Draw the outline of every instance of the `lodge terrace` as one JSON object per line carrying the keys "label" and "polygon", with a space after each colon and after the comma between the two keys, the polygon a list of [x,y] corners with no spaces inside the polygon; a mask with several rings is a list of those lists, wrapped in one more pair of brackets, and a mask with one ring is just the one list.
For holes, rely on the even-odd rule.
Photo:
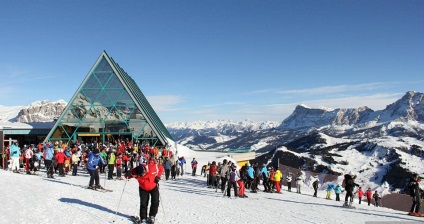
{"label": "lodge terrace", "polygon": [[118,139],[126,141],[131,141],[140,143],[147,143],[151,146],[158,147],[165,147],[174,140],[134,80],[104,51],[103,51],[71,99],[61,115],[55,122],[49,122],[37,124],[13,123],[9,123],[0,125],[0,130],[4,135],[4,140],[2,146],[8,146],[10,141],[17,140],[21,145],[26,144],[37,144],[41,142],[51,142],[60,141],[70,143],[78,141],[87,143],[94,142],[100,143],[113,142]]}

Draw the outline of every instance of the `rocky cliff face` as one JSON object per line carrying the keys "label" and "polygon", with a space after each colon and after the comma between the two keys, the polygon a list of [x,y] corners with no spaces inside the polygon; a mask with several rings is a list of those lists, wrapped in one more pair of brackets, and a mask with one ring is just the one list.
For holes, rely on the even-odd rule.
{"label": "rocky cliff face", "polygon": [[15,120],[18,122],[28,123],[41,122],[50,122],[57,118],[61,115],[67,104],[66,102],[62,100],[54,101],[54,102],[47,100],[40,100],[42,101],[37,101],[31,104],[26,106],[20,110]]}
{"label": "rocky cliff face", "polygon": [[374,111],[366,106],[357,108],[344,108],[332,110],[326,109],[317,109],[309,108],[303,105],[298,105],[290,116],[283,120],[279,127],[281,129],[305,129],[328,126],[341,126],[345,125],[350,126],[359,126],[379,124],[390,122],[406,122],[411,121],[424,123],[424,94],[412,91],[406,93],[403,97],[392,104],[388,105],[384,110]]}

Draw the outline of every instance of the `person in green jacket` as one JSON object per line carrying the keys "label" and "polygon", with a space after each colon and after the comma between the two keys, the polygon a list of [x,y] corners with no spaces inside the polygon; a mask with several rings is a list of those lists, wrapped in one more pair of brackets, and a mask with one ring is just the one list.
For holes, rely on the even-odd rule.
{"label": "person in green jacket", "polygon": [[115,161],[116,159],[115,154],[112,150],[112,148],[109,153],[108,168],[108,180],[114,179],[113,178],[113,174],[115,165]]}
{"label": "person in green jacket", "polygon": [[[106,163],[107,160],[107,156],[106,149],[104,148],[102,148],[101,152],[99,154]],[[100,168],[100,173],[104,173],[105,171],[105,169],[106,165],[102,165]]]}

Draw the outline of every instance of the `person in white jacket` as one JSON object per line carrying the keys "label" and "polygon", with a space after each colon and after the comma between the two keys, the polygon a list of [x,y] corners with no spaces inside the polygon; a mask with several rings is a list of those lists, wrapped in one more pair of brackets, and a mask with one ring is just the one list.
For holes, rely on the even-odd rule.
{"label": "person in white jacket", "polygon": [[303,174],[300,172],[296,178],[295,181],[296,179],[296,183],[297,193],[299,193],[300,195],[301,191],[301,187],[304,177],[303,179]]}
{"label": "person in white jacket", "polygon": [[288,187],[288,191],[291,192],[291,189],[292,177],[290,172],[286,177],[287,185]]}

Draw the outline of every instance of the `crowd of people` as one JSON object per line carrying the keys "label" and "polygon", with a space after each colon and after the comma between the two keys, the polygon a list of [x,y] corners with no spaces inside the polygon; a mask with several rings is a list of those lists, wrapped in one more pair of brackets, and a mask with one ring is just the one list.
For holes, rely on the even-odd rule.
{"label": "crowd of people", "polygon": [[[234,189],[233,197],[239,197],[241,198],[248,197],[245,193],[246,190],[250,190],[250,193],[258,193],[259,189],[258,186],[260,183],[263,187],[263,192],[270,193],[281,193],[282,186],[283,174],[277,167],[267,167],[265,163],[260,166],[256,163],[252,165],[248,162],[238,170],[237,165],[225,159],[221,162],[214,161],[203,166],[200,174],[207,178],[207,184],[208,188],[220,189],[224,196],[231,197],[231,189]],[[365,197],[369,207],[372,204],[377,207],[381,206],[381,200],[382,196],[375,189],[374,193],[369,187],[365,192],[359,184],[355,183],[356,175],[351,173],[345,175],[342,184],[329,183],[325,183],[327,186],[326,199],[331,200],[332,191],[334,191],[336,201],[341,201],[340,194],[345,193],[344,203],[343,207],[354,208],[352,204],[354,196],[357,195],[359,205]],[[413,200],[412,206],[408,215],[415,216],[423,216],[420,212],[421,204],[424,197],[424,192],[419,187],[420,180],[417,174],[413,174],[408,185],[409,193]],[[305,180],[303,172],[299,172],[296,176],[289,172],[285,178],[287,185],[287,191],[291,192],[293,180],[296,186],[296,193],[300,193]],[[313,197],[317,197],[317,193],[319,186],[319,181],[317,176],[312,176],[311,181],[314,192]]]}

